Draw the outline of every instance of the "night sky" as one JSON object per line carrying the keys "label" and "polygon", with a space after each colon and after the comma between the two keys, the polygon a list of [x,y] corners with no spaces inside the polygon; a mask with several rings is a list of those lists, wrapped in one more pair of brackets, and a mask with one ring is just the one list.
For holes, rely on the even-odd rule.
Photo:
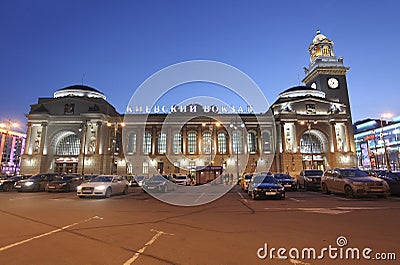
{"label": "night sky", "polygon": [[[27,1],[1,0],[0,5],[0,86],[2,94],[0,108],[0,122],[8,119],[17,120],[24,126],[30,105],[37,103],[38,97],[52,97],[55,90],[74,84],[84,84],[100,90],[107,96],[107,100],[122,113],[135,89],[151,75],[165,67],[183,61],[200,59],[217,61],[229,64],[241,70],[251,77],[261,88],[270,104],[274,102],[278,94],[289,87],[298,85],[304,76],[303,67],[309,64],[308,47],[318,29],[335,43],[334,50],[336,56],[343,55],[345,65],[350,67],[347,78],[354,121],[369,117],[378,118],[384,111],[400,115],[399,103],[400,53],[400,30],[399,1],[203,1],[84,1],[78,0]],[[215,91],[213,86],[197,84],[185,87],[182,93],[188,97],[200,91],[206,95]],[[175,103],[172,95],[166,102]]]}

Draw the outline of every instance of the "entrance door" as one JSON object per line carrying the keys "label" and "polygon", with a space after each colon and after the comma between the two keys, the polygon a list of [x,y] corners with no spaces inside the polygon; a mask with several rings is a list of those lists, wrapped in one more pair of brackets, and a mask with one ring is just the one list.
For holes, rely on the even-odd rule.
{"label": "entrance door", "polygon": [[164,173],[164,162],[158,162],[158,164],[157,168],[159,173],[162,174]]}
{"label": "entrance door", "polygon": [[58,173],[63,173],[72,174],[77,173],[77,171],[78,163],[56,163],[55,166],[55,172]]}

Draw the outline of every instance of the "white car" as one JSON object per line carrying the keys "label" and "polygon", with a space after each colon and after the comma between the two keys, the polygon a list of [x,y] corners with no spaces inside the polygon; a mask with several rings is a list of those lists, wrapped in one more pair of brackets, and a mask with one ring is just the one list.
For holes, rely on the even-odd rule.
{"label": "white car", "polygon": [[115,194],[126,194],[128,190],[128,182],[124,178],[120,176],[106,175],[101,175],[94,178],[89,182],[82,183],[81,185],[77,187],[77,195],[79,198],[88,197],[94,197],[96,196],[108,198]]}
{"label": "white car", "polygon": [[175,182],[178,186],[179,185],[189,186],[191,182],[191,180],[188,176],[184,175],[179,175],[175,177]]}

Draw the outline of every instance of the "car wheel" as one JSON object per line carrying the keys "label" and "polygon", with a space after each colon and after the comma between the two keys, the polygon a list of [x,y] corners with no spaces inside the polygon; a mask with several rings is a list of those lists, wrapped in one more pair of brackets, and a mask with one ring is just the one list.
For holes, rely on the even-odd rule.
{"label": "car wheel", "polygon": [[330,191],[329,191],[327,186],[326,183],[322,183],[322,193],[329,195],[330,193]]}
{"label": "car wheel", "polygon": [[304,185],[302,186],[304,186],[304,190],[307,191],[308,191],[308,185],[306,181],[304,181]]}
{"label": "car wheel", "polygon": [[300,190],[301,188],[300,181],[298,181],[297,184],[297,190]]}
{"label": "car wheel", "polygon": [[35,187],[34,191],[38,192],[41,191],[40,186],[39,184]]}
{"label": "car wheel", "polygon": [[105,198],[110,198],[112,193],[112,191],[110,187],[108,187],[105,194]]}
{"label": "car wheel", "polygon": [[126,185],[123,190],[123,195],[126,195],[128,190],[128,188]]}
{"label": "car wheel", "polygon": [[351,187],[349,186],[345,186],[344,193],[345,191],[345,196],[348,198],[355,198],[354,193]]}
{"label": "car wheel", "polygon": [[77,196],[80,198],[84,198],[84,196]]}

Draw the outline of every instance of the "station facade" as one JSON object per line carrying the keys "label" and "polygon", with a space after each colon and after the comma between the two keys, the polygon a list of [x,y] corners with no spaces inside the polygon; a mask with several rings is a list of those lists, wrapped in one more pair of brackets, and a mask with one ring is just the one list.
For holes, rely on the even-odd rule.
{"label": "station facade", "polygon": [[332,41],[318,31],[308,50],[310,54],[310,64],[305,70],[304,85],[290,88],[282,92],[266,113],[256,115],[251,110],[251,106],[238,106],[233,110],[228,111],[229,106],[212,106],[190,105],[170,108],[163,113],[155,113],[142,105],[144,114],[119,114],[107,100],[104,94],[93,88],[81,85],[70,86],[56,91],[53,98],[39,98],[38,103],[31,106],[28,117],[28,129],[25,149],[21,166],[21,173],[56,172],[95,174],[151,174],[158,172],[167,174],[212,171],[214,175],[225,171],[236,176],[244,172],[264,171],[287,172],[296,177],[302,169],[314,168],[323,169],[355,166],[355,148],[346,77],[346,72],[350,69],[343,64],[343,58],[334,56]]}

